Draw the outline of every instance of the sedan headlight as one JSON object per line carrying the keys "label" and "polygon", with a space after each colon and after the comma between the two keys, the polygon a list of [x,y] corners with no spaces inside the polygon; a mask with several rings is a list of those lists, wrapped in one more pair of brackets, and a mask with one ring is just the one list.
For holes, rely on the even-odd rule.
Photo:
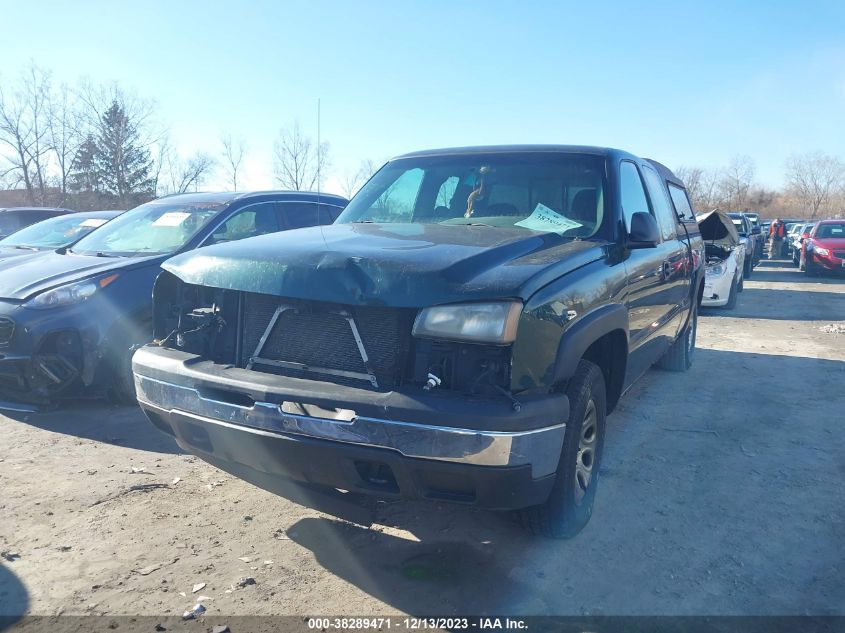
{"label": "sedan headlight", "polygon": [[114,274],[103,278],[87,280],[58,287],[41,293],[24,303],[24,307],[39,309],[43,309],[68,305],[83,302],[95,294],[98,289],[106,287],[119,276]]}
{"label": "sedan headlight", "polygon": [[428,307],[420,311],[414,323],[413,335],[419,337],[504,345],[515,341],[519,317],[522,310],[522,304],[518,302],[496,302],[494,303],[475,303]]}
{"label": "sedan headlight", "polygon": [[721,264],[710,266],[706,268],[706,272],[714,276],[720,276],[724,274],[726,270],[725,266]]}
{"label": "sedan headlight", "polygon": [[829,256],[830,252],[829,249],[815,245],[814,245],[812,249],[813,252],[818,255],[823,256]]}

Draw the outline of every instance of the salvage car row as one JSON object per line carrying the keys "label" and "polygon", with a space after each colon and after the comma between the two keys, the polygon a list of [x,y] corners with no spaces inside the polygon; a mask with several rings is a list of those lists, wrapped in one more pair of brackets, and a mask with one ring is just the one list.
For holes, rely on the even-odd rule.
{"label": "salvage car row", "polygon": [[159,199],[116,217],[72,244],[0,263],[0,394],[9,399],[47,400],[87,385],[138,401],[151,423],[206,461],[268,490],[280,491],[288,480],[384,497],[420,498],[519,511],[525,525],[541,535],[571,538],[591,517],[604,441],[605,419],[631,384],[654,364],[682,372],[693,364],[699,304],[731,305],[762,251],[760,227],[717,210],[696,219],[683,183],[662,164],[613,149],[572,146],[508,146],[419,152],[392,159],[349,201],[333,196],[295,192],[185,195]]}

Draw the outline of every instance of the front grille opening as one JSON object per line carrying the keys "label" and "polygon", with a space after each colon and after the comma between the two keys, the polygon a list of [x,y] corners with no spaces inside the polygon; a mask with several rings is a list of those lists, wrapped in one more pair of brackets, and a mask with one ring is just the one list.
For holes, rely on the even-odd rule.
{"label": "front grille opening", "polygon": [[399,487],[392,470],[389,466],[383,463],[367,461],[355,461],[354,464],[357,471],[362,480],[366,483],[367,487],[384,492],[393,493],[399,493]]}
{"label": "front grille opening", "polygon": [[[374,388],[372,376],[379,390],[393,389],[402,383],[404,366],[407,362],[414,311],[368,306],[349,306],[320,302],[295,300],[247,292],[244,296],[244,314],[241,338],[239,365],[266,373],[318,380],[362,388]],[[366,361],[347,317],[353,319],[366,355]],[[275,324],[269,327],[278,311]]]}

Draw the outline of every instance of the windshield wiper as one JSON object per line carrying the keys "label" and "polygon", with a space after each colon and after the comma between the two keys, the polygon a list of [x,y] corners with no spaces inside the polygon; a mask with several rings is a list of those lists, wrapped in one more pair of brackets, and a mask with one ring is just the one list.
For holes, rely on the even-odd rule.
{"label": "windshield wiper", "polygon": [[495,228],[495,226],[490,224],[479,222],[465,222],[458,223],[451,222],[447,223],[440,223],[449,226],[482,226]]}
{"label": "windshield wiper", "polygon": [[24,250],[30,250],[34,251],[41,250],[37,247],[22,245],[15,245],[14,247],[15,249]]}

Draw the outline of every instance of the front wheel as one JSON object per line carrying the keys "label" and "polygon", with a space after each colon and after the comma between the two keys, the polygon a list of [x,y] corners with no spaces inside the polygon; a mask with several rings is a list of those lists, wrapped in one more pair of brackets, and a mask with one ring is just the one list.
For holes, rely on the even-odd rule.
{"label": "front wheel", "polygon": [[586,360],[581,360],[567,388],[570,405],[570,414],[566,424],[563,448],[556,475],[556,479],[548,500],[543,504],[522,510],[520,514],[524,525],[539,535],[560,539],[573,538],[585,527],[591,516],[597,486],[605,433],[606,405],[606,391],[604,377],[598,366]]}
{"label": "front wheel", "polygon": [[732,282],[730,289],[728,301],[724,307],[728,309],[732,309],[736,307],[738,291],[738,283],[736,277],[735,277]]}
{"label": "front wheel", "polygon": [[753,267],[753,261],[749,258],[745,260],[744,266],[743,277],[748,279],[752,275]]}
{"label": "front wheel", "polygon": [[139,324],[135,329],[125,332],[115,340],[120,341],[112,351],[110,368],[112,372],[109,393],[111,399],[120,404],[137,404],[132,363],[132,358],[135,351],[149,341],[150,337],[146,334],[147,324]]}

